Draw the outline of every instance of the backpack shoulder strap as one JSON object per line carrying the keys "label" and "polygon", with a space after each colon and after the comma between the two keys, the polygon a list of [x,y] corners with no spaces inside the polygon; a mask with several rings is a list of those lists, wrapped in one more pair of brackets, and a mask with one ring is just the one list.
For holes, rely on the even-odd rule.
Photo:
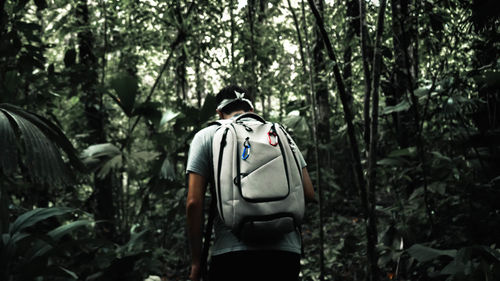
{"label": "backpack shoulder strap", "polygon": [[234,118],[234,122],[237,122],[244,118],[252,118],[263,123],[267,123],[262,117],[252,112],[246,112],[246,113],[239,115],[235,120]]}

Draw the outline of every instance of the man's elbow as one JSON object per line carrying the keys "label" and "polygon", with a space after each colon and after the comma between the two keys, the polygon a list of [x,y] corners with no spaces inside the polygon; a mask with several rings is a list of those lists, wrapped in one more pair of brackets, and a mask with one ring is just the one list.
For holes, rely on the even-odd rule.
{"label": "man's elbow", "polygon": [[188,215],[194,212],[196,212],[202,209],[203,205],[203,203],[201,200],[193,199],[188,199],[186,203],[186,212]]}

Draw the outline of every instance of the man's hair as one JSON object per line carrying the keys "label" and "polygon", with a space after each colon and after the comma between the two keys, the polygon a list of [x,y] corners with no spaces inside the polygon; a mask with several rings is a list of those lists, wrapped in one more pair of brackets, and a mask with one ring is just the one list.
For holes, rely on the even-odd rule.
{"label": "man's hair", "polygon": [[[224,99],[233,99],[237,98],[235,91],[239,93],[243,93],[244,94],[243,98],[250,100],[253,104],[253,98],[246,89],[235,85],[230,85],[220,90],[216,96],[216,102],[218,107]],[[242,110],[246,112],[250,111],[252,108],[246,101],[240,100],[236,100],[230,103],[219,110],[225,114],[229,114],[236,111]]]}

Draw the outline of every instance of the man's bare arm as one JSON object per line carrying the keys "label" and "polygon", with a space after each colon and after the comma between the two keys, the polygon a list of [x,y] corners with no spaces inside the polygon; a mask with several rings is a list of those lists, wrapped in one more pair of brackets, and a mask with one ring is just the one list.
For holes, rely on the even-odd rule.
{"label": "man's bare arm", "polygon": [[186,204],[187,225],[188,231],[188,237],[191,253],[191,272],[190,276],[191,280],[199,280],[201,272],[200,264],[201,259],[203,228],[202,224],[203,218],[203,205],[207,182],[206,178],[196,173],[189,173],[188,180],[188,192]]}
{"label": "man's bare arm", "polygon": [[314,190],[312,182],[308,173],[308,171],[306,167],[304,167],[303,169],[302,167],[303,181],[303,185],[305,201],[308,202],[316,202]]}

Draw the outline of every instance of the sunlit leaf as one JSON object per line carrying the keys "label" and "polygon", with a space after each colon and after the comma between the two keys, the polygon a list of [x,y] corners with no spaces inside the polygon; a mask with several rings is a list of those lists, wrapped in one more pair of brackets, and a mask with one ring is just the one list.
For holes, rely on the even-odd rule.
{"label": "sunlit leaf", "polygon": [[111,157],[121,153],[118,147],[110,143],[104,143],[102,144],[98,144],[89,146],[89,147],[82,152],[81,157],[82,158],[84,159],[90,157],[98,158],[99,157]]}
{"label": "sunlit leaf", "polygon": [[404,100],[399,103],[399,104],[392,106],[387,106],[382,110],[381,115],[385,115],[393,113],[402,112],[407,111],[410,107],[411,106],[409,102],[406,100]]}
{"label": "sunlit leaf", "polygon": [[59,269],[68,274],[68,275],[76,280],[80,280],[79,279],[78,275],[74,272],[67,269],[63,267],[59,267]]}
{"label": "sunlit leaf", "polygon": [[400,167],[400,166],[408,164],[408,161],[402,158],[386,158],[382,159],[381,158],[378,162],[377,160],[377,164],[383,166],[389,166]]}
{"label": "sunlit leaf", "polygon": [[388,156],[389,157],[408,157],[415,156],[416,154],[416,147],[412,146],[407,148],[395,150],[389,153]]}
{"label": "sunlit leaf", "polygon": [[161,179],[174,180],[176,176],[174,167],[170,159],[166,158],[165,158],[161,167],[160,172],[160,177]]}
{"label": "sunlit leaf", "polygon": [[162,127],[166,125],[169,122],[173,120],[178,116],[179,116],[180,112],[175,112],[170,109],[163,113],[160,123],[160,127]]}

